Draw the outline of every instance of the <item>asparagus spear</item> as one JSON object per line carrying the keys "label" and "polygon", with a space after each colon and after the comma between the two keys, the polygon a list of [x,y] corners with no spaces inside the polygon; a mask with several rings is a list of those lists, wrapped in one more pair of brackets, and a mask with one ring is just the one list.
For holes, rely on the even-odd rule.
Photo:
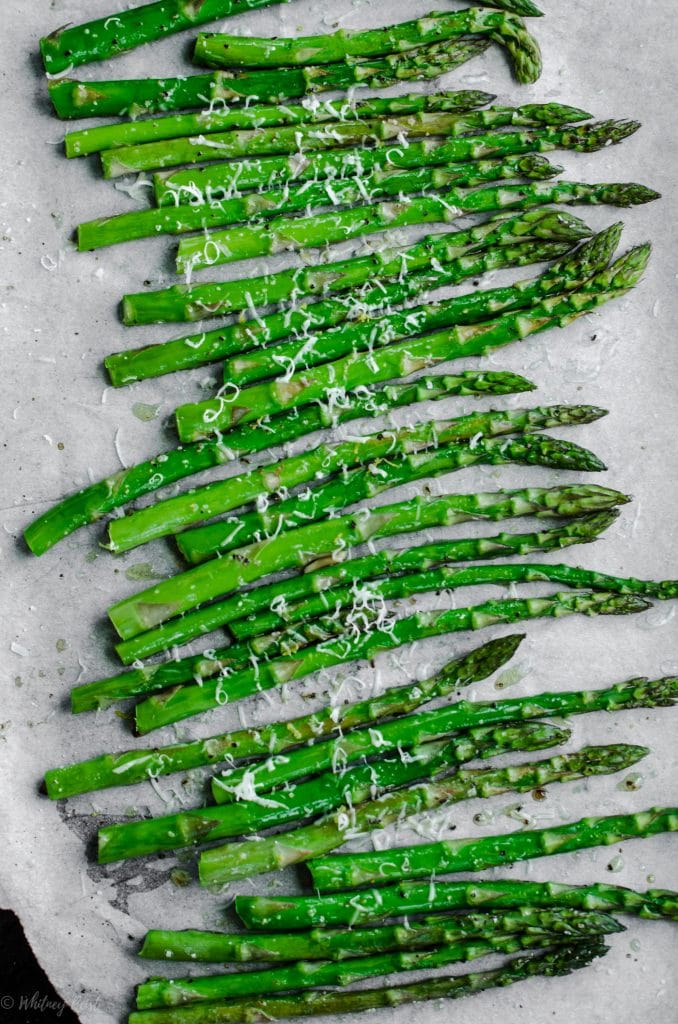
{"label": "asparagus spear", "polygon": [[562,129],[546,128],[530,131],[497,132],[443,140],[427,139],[412,141],[405,147],[397,146],[339,150],[291,156],[274,156],[236,162],[211,163],[203,167],[161,172],[154,175],[154,195],[158,206],[193,205],[224,200],[233,195],[235,185],[240,190],[327,179],[333,181],[360,176],[376,169],[386,167],[405,169],[424,166],[453,164],[467,159],[482,160],[489,166],[488,157],[500,157],[504,160],[521,153],[546,152],[561,148],[582,152],[593,152],[603,146],[620,142],[639,127],[636,122],[606,121]]}
{"label": "asparagus spear", "polygon": [[[324,331],[319,336],[307,329],[300,337],[294,337],[262,352],[235,356],[227,360],[224,367],[224,379],[240,386],[271,376],[292,376],[300,366],[309,367],[328,362],[354,352],[372,350],[413,335],[421,334],[434,329],[475,322],[513,310],[533,305],[547,296],[586,287],[586,280],[606,267],[620,239],[623,223],[617,223],[596,235],[572,253],[564,255],[541,275],[503,287],[472,291],[443,301],[416,306],[394,312],[387,306],[387,311],[374,318]],[[440,286],[454,284],[459,276],[453,272],[448,277],[444,272],[437,275]],[[411,275],[410,280],[421,275]]]}
{"label": "asparagus spear", "polygon": [[[235,905],[238,915],[248,929],[271,929],[283,931],[285,941],[295,941],[291,929],[343,926],[342,930],[390,918],[405,917],[409,921],[410,915],[475,908],[502,914],[506,909],[517,910],[522,914],[534,907],[570,908],[607,913],[620,912],[652,919],[678,915],[678,893],[655,889],[639,892],[623,887],[601,883],[580,886],[557,883],[502,879],[489,881],[429,882],[407,882],[370,890],[362,890],[354,896],[328,894],[324,896],[237,896]],[[149,949],[155,953],[161,948],[163,933],[150,933]],[[179,960],[180,938],[173,947],[175,957]],[[465,921],[466,914],[454,920]],[[257,935],[247,935],[255,941]]]}
{"label": "asparagus spear", "polygon": [[467,90],[426,95],[415,93],[398,97],[377,97],[355,102],[345,97],[335,101],[303,102],[296,105],[256,105],[230,110],[217,109],[93,127],[66,133],[64,143],[66,156],[72,158],[106,150],[194,135],[201,135],[236,129],[251,129],[292,124],[311,123],[321,124],[330,121],[351,121],[371,117],[408,114],[420,111],[449,111],[466,112],[490,103],[495,97],[489,93]]}
{"label": "asparagus spear", "polygon": [[[593,422],[605,412],[590,406],[555,406],[475,414],[455,420],[432,421],[413,427],[405,427],[331,445],[317,445],[315,449],[196,488],[109,522],[106,547],[117,554],[159,537],[175,534],[188,526],[255,501],[263,504],[265,496],[274,496],[285,489],[329,477],[330,492],[325,502],[321,497],[314,511],[314,501],[295,497],[283,502],[282,510],[262,522],[281,522],[281,516],[291,512],[289,528],[307,523],[309,514],[315,518],[353,503],[365,494],[378,493],[403,481],[479,464],[528,463],[593,471],[606,468],[591,453],[568,442],[551,443],[540,438],[536,444],[530,430],[560,425]],[[360,465],[369,467],[365,483],[350,475],[334,486],[330,476]],[[239,546],[254,539],[254,529],[237,541]],[[525,434],[507,441],[497,439],[516,431]],[[227,533],[234,534],[233,524],[226,524]],[[382,476],[381,461],[388,463]]]}
{"label": "asparagus spear", "polygon": [[358,637],[343,635],[307,648],[295,655],[269,661],[234,673],[226,679],[204,679],[200,685],[184,686],[160,695],[153,696],[137,705],[135,719],[137,731],[141,734],[266,689],[301,678],[319,669],[375,656],[381,652],[395,649],[405,643],[436,635],[545,617],[561,618],[570,614],[632,614],[649,608],[649,602],[635,595],[577,592],[521,600],[489,601],[470,607],[417,613],[389,624],[387,629],[373,631]]}
{"label": "asparagus spear", "polygon": [[[148,143],[101,152],[101,161],[104,177],[109,178],[140,171],[235,158],[283,154],[291,155],[350,146],[394,142],[403,145],[403,139],[440,135],[455,137],[479,132],[483,129],[510,126],[560,126],[590,118],[590,114],[578,108],[556,103],[526,105],[519,107],[498,107],[462,113],[433,108],[395,116],[376,116],[358,120],[338,121],[318,125],[313,122],[220,132],[208,135],[190,135],[156,143]],[[481,136],[490,152],[485,153],[483,143],[479,144],[478,155],[492,155],[491,139]],[[474,152],[471,142],[459,147],[460,153]],[[521,151],[507,149],[507,154]],[[463,155],[459,159],[469,159]]]}
{"label": "asparagus spear", "polygon": [[[552,782],[564,782],[600,774],[611,774],[625,769],[649,753],[648,748],[619,744],[610,746],[589,747],[572,754],[559,754],[543,761],[496,769],[459,770],[439,780],[420,783],[353,806],[349,804],[311,824],[252,842],[234,842],[204,850],[200,855],[199,872],[201,885],[222,884],[318,858],[313,865],[329,863],[321,856],[363,832],[382,828],[415,814],[476,797],[487,797],[507,792],[525,792]],[[315,866],[311,866],[314,883],[318,881]],[[321,874],[319,888],[327,887]],[[387,860],[391,851],[380,859]]]}
{"label": "asparagus spear", "polygon": [[450,223],[465,213],[492,212],[498,210],[524,210],[552,203],[608,204],[626,207],[658,199],[658,193],[639,185],[589,185],[571,182],[535,182],[528,185],[511,185],[491,187],[470,191],[459,188],[448,189],[442,195],[415,198],[406,203],[382,203],[356,206],[351,210],[317,214],[309,217],[276,218],[264,225],[234,228],[208,233],[207,237],[192,236],[180,241],[177,253],[177,271],[182,272],[262,256],[330,244],[389,229],[428,223]]}
{"label": "asparagus spear", "polygon": [[[196,565],[250,543],[254,543],[333,516],[364,498],[371,498],[403,484],[453,471],[469,464],[504,464],[508,461],[533,462],[534,449],[533,440],[524,436],[498,446],[494,441],[483,441],[479,430],[465,450],[458,445],[447,445],[436,450],[421,453],[414,458],[397,456],[354,468],[267,509],[249,512],[175,535],[182,557],[192,565]],[[513,428],[517,433],[521,428],[520,417],[505,419],[501,414],[486,433],[505,433]],[[561,424],[580,422],[577,418],[551,411],[551,425],[559,416]],[[470,425],[472,417],[458,427],[462,434],[465,425]],[[588,462],[588,470],[595,468],[595,463]],[[588,415],[593,419],[596,415],[592,409]]]}
{"label": "asparagus spear", "polygon": [[115,353],[104,360],[111,384],[122,386],[136,381],[202,365],[285,338],[295,332],[309,333],[341,324],[356,316],[397,303],[403,303],[411,296],[444,283],[457,283],[491,270],[524,265],[564,255],[570,247],[570,242],[528,240],[523,243],[493,246],[485,250],[470,251],[443,263],[434,257],[434,266],[408,274],[400,280],[365,284],[358,292],[294,307],[253,319],[240,319],[224,327],[136,349]]}
{"label": "asparagus spear", "polygon": [[421,742],[436,740],[467,729],[515,721],[524,721],[538,718],[606,711],[611,712],[649,706],[673,706],[678,696],[678,680],[670,678],[651,681],[641,678],[600,690],[572,691],[558,694],[544,693],[535,696],[483,702],[460,701],[446,708],[414,714],[382,725],[371,736],[369,730],[358,730],[346,736],[324,741],[286,754],[284,759],[272,757],[267,761],[254,766],[227,769],[213,780],[213,795],[218,802],[232,804],[246,774],[250,791],[263,793],[294,780],[368,757],[378,757],[401,748],[409,749]]}
{"label": "asparagus spear", "polygon": [[180,406],[175,413],[180,436],[183,440],[201,438],[209,431],[218,431],[288,409],[302,406],[325,396],[328,387],[353,389],[363,383],[374,383],[410,375],[416,371],[451,359],[485,354],[495,349],[556,326],[563,327],[579,317],[624,294],[638,282],[649,259],[650,247],[646,245],[631,250],[612,265],[589,280],[581,291],[547,298],[529,309],[503,315],[471,327],[459,327],[393,344],[374,352],[351,355],[315,368],[313,375],[301,372],[285,380],[260,383],[241,390],[228,401],[221,395],[205,402]]}
{"label": "asparagus spear", "polygon": [[436,776],[477,757],[486,758],[517,750],[536,750],[565,743],[571,733],[537,722],[532,728],[510,726],[492,730],[476,730],[449,741],[424,743],[414,748],[406,759],[398,756],[349,768],[340,775],[330,772],[265,798],[248,799],[242,787],[242,802],[225,806],[203,808],[157,818],[106,826],[98,831],[98,859],[101,864],[250,833],[323,814],[343,805],[352,807],[374,798],[378,794]]}
{"label": "asparagus spear", "polygon": [[[389,507],[369,510],[309,525],[277,537],[242,546],[219,560],[217,567],[210,563],[199,565],[117,603],[109,609],[109,617],[122,639],[126,639],[232,590],[261,578],[270,572],[309,564],[314,553],[320,554],[335,550],[340,541],[350,543],[392,534],[395,510]],[[598,471],[605,468],[593,453],[570,442],[560,441],[546,435],[527,434],[505,440],[496,439],[448,446],[417,456],[417,448],[426,446],[413,441],[414,454],[408,456],[407,473],[416,479],[419,462],[427,468],[427,460],[437,459],[450,470],[476,464],[502,464],[513,463],[586,471]],[[236,490],[241,502],[249,499],[245,488],[261,480],[261,474],[254,472],[238,479]],[[269,470],[264,478],[268,493],[285,484],[290,467],[281,465],[280,480],[275,484],[275,470]],[[122,549],[120,531],[109,530],[110,548],[117,551]],[[328,472],[330,459],[346,456],[346,447],[336,446],[337,456],[330,450],[324,469]],[[376,439],[356,447],[358,457],[379,443]],[[315,538],[315,546],[300,548],[299,543]],[[312,460],[308,455],[302,462],[307,467]],[[439,435],[442,441],[444,425],[440,424]],[[436,432],[432,432],[430,443],[435,443]],[[140,540],[139,532],[135,530],[136,543]],[[395,449],[399,440],[391,439]],[[339,469],[343,461],[336,461]]]}
{"label": "asparagus spear", "polygon": [[309,865],[314,885],[320,892],[350,888],[370,883],[383,884],[402,878],[412,878],[458,871],[476,871],[500,864],[504,865],[531,858],[568,852],[604,845],[616,845],[631,838],[642,838],[678,830],[678,808],[657,807],[633,814],[581,819],[575,822],[540,830],[524,830],[509,835],[489,836],[474,840],[468,838],[387,850],[380,854],[356,854],[317,859]]}
{"label": "asparagus spear", "polygon": [[519,933],[507,936],[498,936],[487,939],[465,940],[429,951],[398,952],[339,962],[325,961],[307,961],[266,970],[242,972],[191,979],[152,978],[137,988],[137,1007],[142,1010],[160,1006],[173,1007],[247,996],[256,996],[273,992],[316,987],[324,984],[343,987],[368,978],[404,971],[443,967],[451,963],[465,962],[497,952],[514,952],[526,949],[539,949],[554,945],[554,937],[546,935],[527,935]]}
{"label": "asparagus spear", "polygon": [[39,41],[46,73],[57,74],[76,66],[106,59],[177,32],[218,19],[267,6],[280,0],[201,0],[197,3],[190,0],[158,0],[129,10],[119,10],[113,15],[101,18],[77,26],[65,25]]}
{"label": "asparagus spear", "polygon": [[[334,582],[364,580],[392,571],[420,569],[443,562],[470,561],[556,550],[578,543],[589,543],[607,529],[618,515],[618,509],[611,508],[606,511],[585,515],[561,526],[542,531],[518,534],[509,533],[439,542],[418,548],[395,551],[384,549],[375,554],[334,565],[327,563],[323,569],[299,574],[280,583],[262,585],[198,610],[116,646],[116,650],[123,664],[131,664],[140,659],[185,643],[197,636],[201,637],[258,609],[288,604],[300,595],[312,594]],[[170,666],[136,669],[124,674],[115,684],[104,680],[103,690],[72,691],[89,703],[81,711],[99,706],[98,700],[109,695],[109,686],[115,691],[130,686],[135,693],[140,686],[145,693],[147,687],[166,682],[165,675],[169,671],[170,685],[193,677],[195,669],[185,658]],[[178,674],[184,672],[186,677],[179,679]],[[149,675],[162,678],[149,680]],[[218,654],[227,657],[224,649]]]}
{"label": "asparagus spear", "polygon": [[221,439],[174,449],[88,486],[49,509],[30,524],[24,532],[24,539],[33,554],[41,555],[61,539],[80,527],[97,521],[116,508],[195,473],[270,447],[272,431],[277,442],[282,443],[330,426],[367,416],[380,416],[393,409],[427,400],[438,400],[454,395],[506,394],[533,390],[535,386],[524,378],[507,371],[463,371],[457,374],[424,377],[411,384],[391,385],[378,389],[360,389],[343,397],[330,409],[321,405],[307,408],[297,415],[271,418],[266,425],[249,424],[229,432],[228,445]]}
{"label": "asparagus spear", "polygon": [[331,186],[324,183],[308,184],[296,188],[246,194],[207,205],[140,210],[97,219],[80,224],[77,229],[77,243],[79,251],[87,251],[140,238],[179,234],[252,220],[261,221],[275,218],[281,215],[331,206],[346,206],[364,199],[366,192],[374,199],[419,193],[428,190],[444,190],[453,184],[478,185],[491,181],[524,177],[531,180],[545,180],[562,172],[562,167],[550,164],[543,156],[528,154],[518,159],[510,158],[499,164],[495,160],[480,164],[468,163],[448,168],[424,167],[411,171],[379,168],[359,181],[351,180]]}
{"label": "asparagus spear", "polygon": [[491,246],[534,240],[574,242],[590,236],[591,232],[583,222],[566,210],[536,209],[516,214],[496,215],[484,223],[459,231],[426,237],[413,246],[386,249],[328,264],[298,267],[272,274],[241,280],[192,285],[176,285],[152,293],[143,292],[124,295],[122,306],[123,322],[128,325],[173,321],[193,322],[310,295],[342,293],[372,281],[404,277],[408,272],[430,267],[432,258],[444,263],[476,249],[485,249]]}
{"label": "asparagus spear", "polygon": [[257,1024],[290,1017],[348,1013],[383,1007],[393,1007],[442,998],[455,999],[497,987],[503,988],[516,982],[535,977],[556,977],[568,974],[606,953],[608,949],[600,939],[560,945],[554,950],[541,955],[517,958],[508,964],[490,971],[451,977],[435,977],[406,985],[348,991],[343,989],[307,991],[290,995],[264,996],[203,1005],[167,1008],[131,1013],[127,1024],[235,1024],[246,1021],[250,1024]]}
{"label": "asparagus spear", "polygon": [[492,912],[470,913],[462,916],[446,915],[422,922],[348,930],[316,929],[310,932],[284,935],[277,933],[244,934],[190,930],[174,931],[153,929],[146,933],[138,956],[145,959],[223,963],[238,962],[326,959],[339,960],[402,948],[413,949],[447,944],[468,938],[479,938],[496,934],[545,933],[560,937],[585,937],[595,933],[608,934],[624,930],[611,915],[594,911],[588,912],[567,908],[542,910],[526,907],[513,912]]}
{"label": "asparagus spear", "polygon": [[[132,669],[115,677],[81,685],[72,690],[71,700],[73,713],[105,707],[114,701],[169,688],[180,683],[224,672],[250,660],[253,655],[249,646],[231,646],[211,651],[209,656],[191,656],[159,664]],[[483,558],[529,553],[532,549],[542,551],[592,540],[614,520],[614,513],[599,513],[560,528],[537,534],[501,534],[495,537],[447,542],[395,554],[394,562],[438,564],[442,561],[466,560],[473,555]],[[306,573],[292,581],[287,589],[276,583],[248,592],[244,602],[238,596],[224,601],[212,613],[212,607],[194,616],[201,619],[203,630],[196,630],[192,624],[187,635],[202,634],[214,627],[213,617],[232,619],[243,611],[243,607],[262,606],[266,596],[276,595],[278,604],[288,603],[298,581],[310,580]],[[118,645],[123,662],[138,661],[131,657],[135,647],[149,645],[144,634],[139,645],[132,641]],[[325,584],[329,584],[333,577],[331,573],[321,572]],[[182,619],[178,627],[184,632]],[[349,570],[353,571],[351,563],[346,563]],[[354,561],[367,562],[368,558]],[[295,632],[294,642],[299,643]]]}
{"label": "asparagus spear", "polygon": [[243,620],[236,620],[229,627],[238,641],[260,637],[260,643],[253,639],[251,645],[256,654],[268,651],[272,638],[262,635],[295,623],[308,624],[312,619],[347,608],[365,615],[368,619],[380,613],[384,601],[400,599],[424,592],[456,589],[463,586],[493,584],[501,586],[518,583],[546,581],[568,586],[637,594],[660,599],[675,599],[678,595],[678,581],[653,582],[613,576],[567,565],[535,564],[522,563],[517,565],[477,566],[455,569],[445,565],[423,572],[389,577],[364,584],[339,587],[292,604],[285,604],[280,613],[271,611]]}
{"label": "asparagus spear", "polygon": [[317,742],[322,736],[413,710],[438,697],[444,697],[466,685],[485,679],[511,659],[524,636],[515,634],[493,640],[446,664],[438,673],[424,681],[390,689],[380,696],[334,708],[328,706],[315,713],[253,729],[245,729],[199,741],[177,744],[154,751],[129,751],[116,755],[110,754],[47,772],[45,778],[46,791],[51,798],[56,799],[110,786],[131,784],[147,779],[149,774],[160,775],[216,763],[231,758],[236,759],[283,751],[300,744]]}
{"label": "asparagus spear", "polygon": [[354,86],[377,88],[407,81],[435,78],[484,52],[490,44],[489,38],[477,37],[451,43],[428,46],[405,54],[394,54],[377,60],[340,63],[325,67],[239,73],[221,72],[172,78],[85,82],[64,78],[48,83],[49,96],[57,115],[64,119],[88,117],[123,116],[136,117],[141,114],[204,107],[223,100],[232,103],[253,101],[257,103],[279,103],[286,98],[303,98],[309,93],[347,90]]}
{"label": "asparagus spear", "polygon": [[451,13],[433,13],[418,19],[378,29],[346,31],[342,29],[333,34],[291,38],[262,38],[221,34],[198,34],[194,54],[195,61],[211,67],[278,68],[330,64],[346,60],[372,58],[446,41],[465,34],[489,34],[493,40],[505,46],[514,62],[516,76],[521,83],[536,82],[541,72],[541,58],[538,46],[519,16],[479,7],[471,8]]}

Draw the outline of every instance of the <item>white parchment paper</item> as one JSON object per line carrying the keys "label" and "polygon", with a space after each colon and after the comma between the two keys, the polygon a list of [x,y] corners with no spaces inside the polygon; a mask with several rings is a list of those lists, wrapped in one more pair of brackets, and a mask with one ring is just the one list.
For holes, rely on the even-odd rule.
{"label": "white parchment paper", "polygon": [[[149,382],[119,393],[107,388],[101,363],[107,352],[181,334],[173,325],[123,330],[115,308],[122,293],[171,282],[170,241],[152,240],[79,255],[69,239],[76,222],[132,208],[134,200],[101,180],[94,160],[66,161],[61,150],[63,127],[49,114],[37,50],[38,37],[56,26],[110,13],[111,0],[14,0],[0,14],[3,41],[2,230],[3,497],[1,514],[3,699],[0,714],[0,902],[17,910],[40,962],[84,1024],[113,1024],[129,1010],[131,986],[150,972],[133,959],[138,939],[148,927],[234,926],[225,909],[233,892],[217,896],[197,888],[193,855],[97,867],[91,846],[97,827],[120,815],[162,811],[199,800],[199,780],[178,778],[53,804],[37,792],[45,768],[135,743],[115,712],[72,718],[66,707],[72,683],[116,672],[105,607],[145,585],[134,577],[164,576],[178,563],[160,542],[116,560],[98,548],[98,530],[81,531],[38,560],[26,553],[19,534],[30,518],[76,487],[174,444],[166,421],[175,405],[210,392],[220,367]],[[497,49],[443,80],[443,88],[486,88],[506,103],[558,100],[586,107],[597,117],[637,117],[644,129],[621,147],[590,156],[555,154],[573,180],[641,180],[665,193],[662,202],[623,213],[625,246],[651,238],[656,249],[646,279],[631,297],[569,327],[499,353],[490,364],[523,372],[539,384],[534,403],[585,401],[609,408],[606,420],[566,434],[598,451],[610,468],[600,481],[635,495],[618,524],[594,548],[570,551],[567,560],[608,571],[655,577],[678,576],[676,457],[676,158],[675,8],[671,0],[541,0],[547,16],[532,25],[543,47],[546,71],[537,86],[518,87]],[[504,1024],[676,1022],[678,933],[674,925],[631,921],[604,962],[563,982],[534,982],[455,1005],[421,1005],[381,1014],[379,1020],[439,1024],[457,1014],[468,1024],[481,1024],[499,1014]],[[678,672],[675,609],[665,606],[634,618],[533,623],[516,661],[519,671],[475,687],[471,696],[516,695],[583,686],[602,686],[633,676]],[[589,742],[626,741],[650,745],[638,792],[627,793],[616,776],[551,789],[545,803],[520,802],[536,825],[675,802],[675,719],[670,711],[575,719],[572,749]],[[355,693],[425,675],[482,637],[435,640],[378,660],[376,671],[352,665],[259,700],[180,726],[179,736],[207,735],[238,724],[290,717],[321,702],[327,692]],[[645,842],[551,858],[515,868],[509,876],[570,881],[609,880],[637,887],[676,886],[676,837],[661,836]],[[333,5],[299,0],[227,23],[255,34],[284,34],[391,22],[428,11],[426,0],[341,0]],[[389,842],[439,833],[453,823],[460,835],[516,828],[511,797],[493,800],[482,824],[473,820],[481,806],[473,802],[389,833]],[[169,74],[186,68],[190,33],[83,71],[87,79]],[[554,483],[566,478],[543,470],[478,470],[437,482],[441,490]],[[306,884],[301,874],[242,883],[239,892],[285,892]],[[601,227],[617,217],[615,210],[583,210],[588,222]],[[434,406],[437,415],[461,412],[468,403],[454,399]],[[231,268],[231,277],[262,271],[262,263]],[[484,590],[457,593],[458,603],[482,599]],[[3,1004],[0,1019],[15,1019]]]}

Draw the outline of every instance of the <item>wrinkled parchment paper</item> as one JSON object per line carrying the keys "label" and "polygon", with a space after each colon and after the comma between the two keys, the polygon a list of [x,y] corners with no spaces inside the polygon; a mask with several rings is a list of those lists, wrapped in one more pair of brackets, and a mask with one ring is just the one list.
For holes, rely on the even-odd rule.
{"label": "wrinkled parchment paper", "polygon": [[[234,926],[225,909],[235,890],[217,896],[197,888],[193,855],[99,867],[92,858],[95,829],[120,815],[162,812],[200,799],[200,779],[176,777],[54,804],[37,794],[38,781],[47,767],[135,744],[115,712],[72,718],[66,707],[72,683],[115,673],[105,607],[175,568],[175,556],[160,542],[115,560],[98,548],[99,530],[81,531],[38,560],[24,550],[19,532],[31,517],[74,488],[174,444],[167,420],[174,406],[210,392],[220,367],[149,382],[117,393],[107,387],[100,364],[109,351],[181,334],[175,325],[123,330],[115,306],[123,292],[171,282],[170,241],[153,240],[77,255],[69,238],[77,221],[129,209],[148,192],[143,184],[127,195],[100,179],[95,159],[66,162],[61,149],[63,127],[49,113],[36,49],[39,36],[59,25],[109,13],[112,0],[23,0],[2,6],[4,100],[2,233],[3,487],[2,513],[4,694],[1,708],[0,901],[18,912],[35,952],[61,994],[87,1024],[113,1024],[130,1008],[131,986],[157,967],[134,961],[137,941],[147,927]],[[498,49],[442,80],[443,88],[487,88],[505,102],[560,100],[588,108],[596,117],[638,117],[644,129],[622,146],[594,155],[555,154],[573,180],[641,180],[665,193],[661,202],[624,213],[624,246],[652,238],[656,249],[645,281],[630,297],[568,328],[498,353],[488,364],[524,372],[540,386],[527,403],[586,401],[609,408],[606,420],[566,434],[596,450],[610,467],[600,481],[635,495],[618,524],[593,548],[569,551],[567,560],[609,571],[656,577],[677,576],[676,377],[676,124],[675,12],[671,0],[541,0],[548,17],[532,24],[544,49],[545,73],[536,87],[517,87]],[[500,1015],[505,1024],[669,1023],[676,1020],[678,933],[674,925],[631,921],[604,962],[565,981],[532,983],[475,998],[458,1006],[431,1004],[382,1013],[378,1020],[442,1024],[453,1014],[472,1024]],[[675,801],[675,717],[659,711],[575,719],[571,749],[589,742],[627,741],[648,744],[653,752],[639,767],[641,789],[629,794],[618,776],[552,788],[545,803],[508,796],[484,803],[481,823],[475,801],[388,833],[390,842],[441,834],[454,823],[459,835],[514,829],[516,804],[536,826]],[[472,689],[477,698],[586,686],[678,671],[675,608],[664,606],[633,618],[532,623],[511,671]],[[238,724],[290,717],[319,704],[327,693],[354,694],[424,676],[483,638],[464,635],[425,643],[378,660],[376,671],[352,665],[278,693],[180,725],[178,736],[207,735]],[[547,859],[509,871],[509,876],[574,882],[601,879],[637,886],[676,886],[677,838],[661,836],[645,842]],[[295,2],[230,21],[228,26],[261,35],[381,24],[427,12],[427,0]],[[109,63],[83,69],[82,78],[171,74],[186,67],[191,32]],[[439,490],[554,483],[565,478],[546,470],[472,470],[434,485]],[[306,885],[302,873],[243,882],[238,891],[276,893]],[[429,599],[428,604],[475,601],[486,595],[477,589]],[[582,210],[596,227],[613,222],[615,210]],[[470,403],[454,399],[434,406],[436,415],[456,414]],[[223,277],[262,271],[259,264],[224,269]],[[1,1019],[15,1019],[3,1003]],[[523,404],[520,396],[495,403]]]}

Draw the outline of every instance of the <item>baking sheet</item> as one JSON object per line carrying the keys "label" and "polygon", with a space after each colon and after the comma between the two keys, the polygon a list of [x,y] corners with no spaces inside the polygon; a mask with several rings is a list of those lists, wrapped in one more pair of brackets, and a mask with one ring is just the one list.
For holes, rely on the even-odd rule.
{"label": "baking sheet", "polygon": [[[56,26],[110,13],[111,0],[3,4],[4,131],[2,148],[3,483],[1,526],[4,696],[0,721],[0,903],[17,910],[36,954],[59,991],[85,1024],[118,1022],[130,1007],[131,986],[156,967],[134,962],[137,939],[150,927],[232,926],[226,907],[235,891],[300,891],[302,875],[267,876],[217,895],[198,890],[192,855],[98,867],[90,849],[97,827],[125,813],[161,812],[198,799],[199,779],[165,778],[155,790],[150,784],[52,804],[36,792],[41,773],[56,764],[135,744],[115,712],[73,719],[66,709],[71,685],[116,672],[106,606],[145,585],[133,577],[167,574],[178,564],[161,542],[114,560],[98,548],[98,530],[81,531],[38,560],[24,550],[19,533],[32,516],[75,487],[173,445],[167,419],[175,405],[210,392],[220,367],[154,381],[117,393],[107,387],[100,362],[111,350],[179,335],[172,325],[122,330],[115,308],[122,292],[162,286],[172,279],[169,241],[149,240],[90,254],[77,254],[68,238],[77,221],[132,208],[133,199],[100,180],[94,160],[66,161],[60,148],[63,128],[48,112],[37,53],[38,37]],[[674,5],[668,0],[642,5],[625,0],[541,0],[547,16],[532,25],[546,57],[544,75],[534,87],[517,87],[497,49],[441,80],[444,88],[488,88],[504,103],[557,100],[587,107],[597,117],[634,117],[644,129],[619,148],[588,156],[555,154],[573,180],[641,180],[665,193],[662,202],[623,213],[625,247],[651,237],[656,248],[646,279],[630,297],[566,329],[503,351],[486,364],[524,372],[539,384],[534,403],[585,401],[611,409],[605,421],[562,434],[594,448],[610,466],[601,482],[634,493],[634,503],[596,547],[569,552],[567,560],[603,570],[655,577],[678,576],[675,515],[678,499],[675,459],[676,301],[676,82]],[[668,924],[631,921],[604,962],[567,980],[526,984],[455,1005],[426,1004],[381,1013],[379,1020],[433,1024],[459,1012],[467,1024],[480,1024],[497,1012],[507,1024],[558,1024],[676,1020],[678,931]],[[632,619],[571,620],[531,624],[509,693],[605,685],[639,674],[653,676],[678,671],[674,607],[658,607]],[[626,740],[651,746],[639,792],[620,791],[618,776],[553,788],[546,803],[523,802],[536,824],[675,802],[675,717],[659,711],[575,720],[572,746]],[[290,717],[318,704],[326,692],[354,693],[423,676],[483,637],[438,639],[378,660],[376,672],[354,665],[299,683],[291,690],[180,725],[179,736],[204,736],[237,724]],[[637,887],[676,886],[676,838],[663,836],[614,848],[544,859],[504,874],[576,882],[599,878]],[[425,0],[327,4],[297,0],[228,22],[228,26],[259,35],[381,24],[427,12]],[[82,78],[164,75],[185,69],[191,32],[107,63],[82,69]],[[459,489],[559,482],[568,476],[509,468],[469,470],[436,484]],[[492,801],[490,822],[473,822],[481,804],[465,803],[448,816],[460,835],[515,828],[511,796]],[[618,217],[608,209],[581,211],[587,222],[600,227]],[[454,399],[434,406],[436,414],[459,413],[468,403]],[[488,699],[498,692],[492,680],[473,688],[472,696]],[[440,815],[416,823],[419,836],[447,821]],[[263,263],[230,267],[231,277],[261,271]],[[480,600],[489,590],[458,593],[457,602]],[[408,840],[410,831],[390,831],[391,842]],[[0,999],[0,1019],[15,1019]],[[519,397],[494,404],[523,404]]]}

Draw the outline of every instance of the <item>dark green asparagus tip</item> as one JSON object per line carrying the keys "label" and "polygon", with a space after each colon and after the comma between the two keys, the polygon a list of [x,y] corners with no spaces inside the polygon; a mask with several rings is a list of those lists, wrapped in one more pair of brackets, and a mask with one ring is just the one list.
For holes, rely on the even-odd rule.
{"label": "dark green asparagus tip", "polygon": [[543,12],[536,7],[531,0],[481,0],[482,5],[489,6],[505,10],[523,17],[543,17]]}
{"label": "dark green asparagus tip", "polygon": [[560,165],[550,163],[546,158],[537,154],[529,154],[519,160],[517,163],[518,170],[521,175],[527,178],[537,180],[545,180],[556,176],[564,172],[564,167]]}
{"label": "dark green asparagus tip", "polygon": [[534,237],[552,240],[579,241],[590,237],[593,233],[582,219],[564,210],[549,209],[538,211],[539,217],[527,218],[532,226],[530,232]]}
{"label": "dark green asparagus tip", "polygon": [[608,593],[596,595],[603,599],[595,605],[592,614],[615,615],[635,614],[646,610],[652,607],[652,602],[636,595],[620,595]]}
{"label": "dark green asparagus tip", "polygon": [[507,636],[494,639],[480,647],[473,650],[461,660],[457,658],[445,665],[439,674],[442,677],[453,675],[458,677],[460,684],[485,679],[511,659],[524,639],[526,634],[512,634]]}
{"label": "dark green asparagus tip", "polygon": [[609,949],[601,938],[595,938],[590,941],[574,943],[560,947],[553,952],[539,958],[542,969],[540,973],[547,976],[562,976],[589,965],[593,960],[606,954]]}
{"label": "dark green asparagus tip", "polygon": [[564,276],[575,279],[585,279],[600,271],[606,266],[613,255],[619,242],[623,228],[623,222],[617,222],[585,241],[579,248],[556,261],[547,272],[546,277],[557,277]]}
{"label": "dark green asparagus tip", "polygon": [[633,287],[639,280],[645,270],[651,254],[651,243],[648,242],[633,248],[623,255],[610,267],[609,276],[609,283],[612,288],[626,288]]}
{"label": "dark green asparagus tip", "polygon": [[625,208],[650,202],[661,198],[661,194],[650,188],[637,183],[611,183],[599,185],[604,202],[616,206]]}
{"label": "dark green asparagus tip", "polygon": [[[503,393],[510,394],[528,392],[536,390],[538,385],[524,377],[509,371],[488,371],[484,375],[485,380],[493,386],[493,393]],[[500,387],[501,391],[494,390]]]}
{"label": "dark green asparagus tip", "polygon": [[546,104],[527,104],[520,107],[519,112],[530,119],[542,122],[547,125],[551,126],[587,120],[592,117],[590,113],[575,107],[557,103],[548,103]]}
{"label": "dark green asparagus tip", "polygon": [[642,126],[639,122],[627,120],[608,120],[597,122],[572,130],[577,139],[576,145],[579,150],[585,152],[592,152],[607,146],[620,143],[633,134]]}
{"label": "dark green asparagus tip", "polygon": [[595,541],[601,533],[605,532],[620,515],[620,510],[616,508],[606,510],[582,516],[570,524],[569,530],[571,535],[576,534],[578,541],[586,543]]}

